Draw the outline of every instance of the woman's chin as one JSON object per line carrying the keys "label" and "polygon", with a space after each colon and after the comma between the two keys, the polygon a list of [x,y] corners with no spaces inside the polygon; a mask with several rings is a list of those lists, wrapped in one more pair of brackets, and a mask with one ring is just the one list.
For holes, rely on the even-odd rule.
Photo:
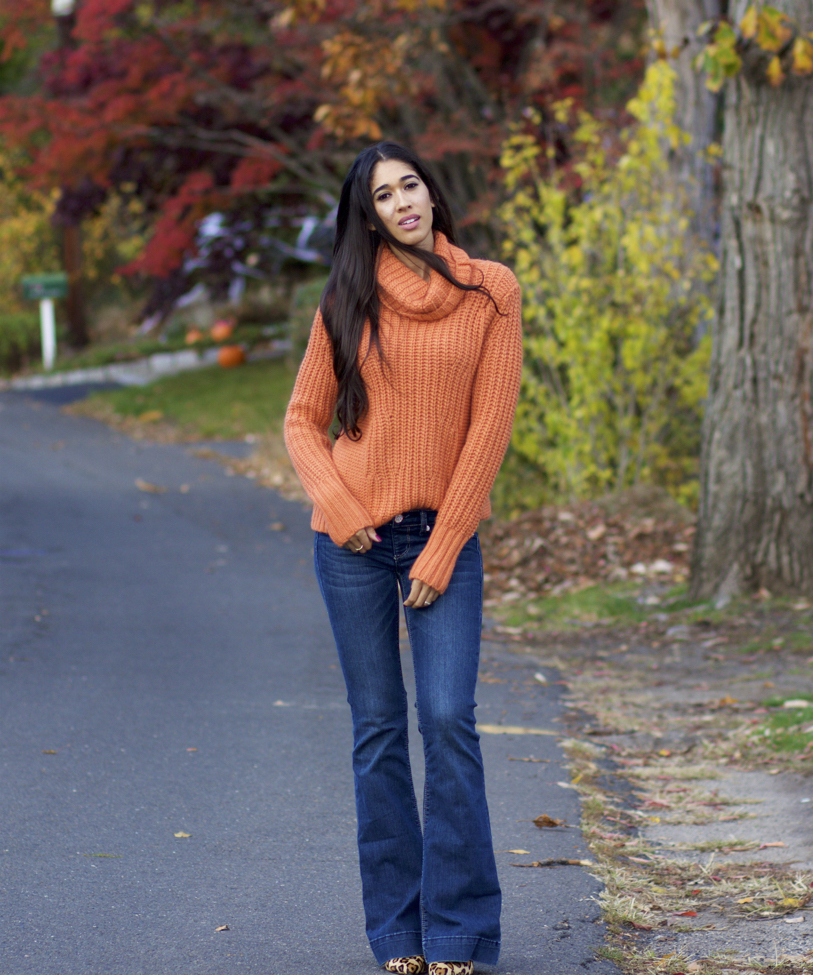
{"label": "woman's chin", "polygon": [[415,228],[414,230],[405,232],[399,228],[394,234],[398,242],[426,250],[432,251],[434,243],[432,232],[426,233],[423,228]]}

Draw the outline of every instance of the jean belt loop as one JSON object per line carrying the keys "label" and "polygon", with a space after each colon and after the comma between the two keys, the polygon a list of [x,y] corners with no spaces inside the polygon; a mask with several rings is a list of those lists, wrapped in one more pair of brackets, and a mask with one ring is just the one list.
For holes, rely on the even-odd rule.
{"label": "jean belt loop", "polygon": [[421,517],[421,533],[425,533],[427,530],[427,515],[425,510],[421,509],[420,513]]}

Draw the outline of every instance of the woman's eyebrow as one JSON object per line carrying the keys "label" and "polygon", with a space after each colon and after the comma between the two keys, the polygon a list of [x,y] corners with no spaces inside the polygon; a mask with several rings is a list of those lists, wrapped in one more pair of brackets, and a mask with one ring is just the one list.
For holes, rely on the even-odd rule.
{"label": "woman's eyebrow", "polygon": [[[403,182],[410,179],[414,179],[419,178],[413,174],[406,174],[400,178],[399,182]],[[390,184],[384,184],[373,191],[373,196],[379,192],[384,189],[388,189]]]}

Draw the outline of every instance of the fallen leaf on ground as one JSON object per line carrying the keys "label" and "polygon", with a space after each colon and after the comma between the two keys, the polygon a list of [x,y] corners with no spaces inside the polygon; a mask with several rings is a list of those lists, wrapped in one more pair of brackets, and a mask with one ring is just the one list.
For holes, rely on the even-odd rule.
{"label": "fallen leaf on ground", "polygon": [[686,910],[688,911],[675,912],[674,916],[683,917],[697,917],[699,912],[691,910]]}
{"label": "fallen leaf on ground", "polygon": [[146,481],[141,478],[136,478],[135,483],[136,487],[141,491],[147,493],[159,494],[167,492],[167,488]]}
{"label": "fallen leaf on ground", "polygon": [[476,731],[487,734],[533,735],[545,735],[558,736],[560,732],[550,730],[517,726],[504,725],[482,724],[477,723]]}
{"label": "fallen leaf on ground", "polygon": [[801,699],[793,699],[791,700],[786,700],[783,704],[783,708],[793,709],[813,707],[813,703],[807,700]]}
{"label": "fallen leaf on ground", "polygon": [[506,852],[508,852],[517,855],[529,855],[530,851],[522,849],[511,849]]}
{"label": "fallen leaf on ground", "polygon": [[216,934],[218,932],[229,931],[230,929],[228,925],[221,925],[215,929]]}
{"label": "fallen leaf on ground", "polygon": [[516,757],[508,756],[506,760],[515,761],[527,762],[536,763],[547,763],[551,761],[550,759],[545,759],[530,757]]}
{"label": "fallen leaf on ground", "polygon": [[800,923],[804,921],[804,916],[797,916],[789,918],[785,918],[785,923]]}
{"label": "fallen leaf on ground", "polygon": [[566,821],[553,818],[545,814],[541,814],[532,821],[539,828],[553,828],[566,825]]}
{"label": "fallen leaf on ground", "polygon": [[514,867],[527,868],[539,868],[561,866],[565,865],[594,866],[593,861],[582,859],[555,858],[535,862],[524,864],[510,864]]}
{"label": "fallen leaf on ground", "polygon": [[760,850],[771,848],[782,848],[786,847],[786,843],[779,841],[774,842],[770,842],[762,844],[757,848]]}
{"label": "fallen leaf on ground", "polygon": [[754,901],[754,897],[746,897],[737,900],[736,903],[740,904],[744,904],[751,903]]}
{"label": "fallen leaf on ground", "polygon": [[182,831],[180,831],[173,834],[177,838],[188,838],[192,835]]}
{"label": "fallen leaf on ground", "polygon": [[179,492],[183,494],[187,493],[191,490],[191,486],[188,484],[182,484],[179,488]]}
{"label": "fallen leaf on ground", "polygon": [[45,754],[50,755],[54,755],[58,753],[56,750],[43,750],[42,753]]}
{"label": "fallen leaf on ground", "polygon": [[285,526],[283,522],[279,521],[274,521],[276,522],[271,522],[268,526],[270,530],[279,532],[285,530]]}
{"label": "fallen leaf on ground", "polygon": [[143,412],[138,415],[137,419],[142,422],[148,423],[155,422],[163,418],[163,414],[161,410],[156,409],[152,409]]}

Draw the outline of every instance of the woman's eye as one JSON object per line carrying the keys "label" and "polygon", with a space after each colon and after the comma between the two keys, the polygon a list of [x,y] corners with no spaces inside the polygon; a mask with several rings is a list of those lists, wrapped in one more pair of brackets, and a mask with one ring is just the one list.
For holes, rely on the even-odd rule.
{"label": "woman's eye", "polygon": [[376,202],[382,202],[388,198],[389,194],[385,193],[380,195],[376,198]]}
{"label": "woman's eye", "polygon": [[406,185],[406,189],[410,189],[418,187],[419,184],[416,182],[411,182]]}

